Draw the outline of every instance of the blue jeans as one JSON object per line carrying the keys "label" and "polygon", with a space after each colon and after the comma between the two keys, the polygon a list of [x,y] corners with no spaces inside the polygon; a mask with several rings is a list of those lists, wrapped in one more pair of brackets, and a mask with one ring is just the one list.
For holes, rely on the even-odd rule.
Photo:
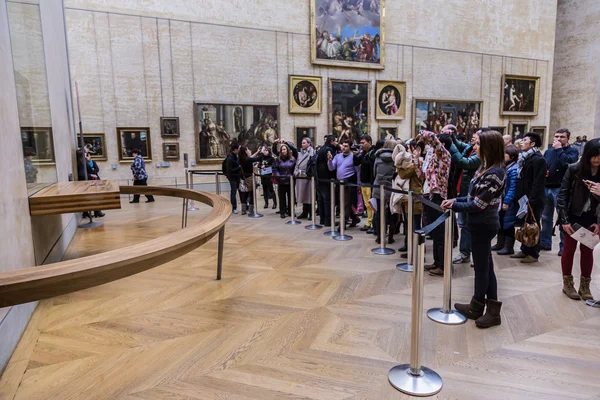
{"label": "blue jeans", "polygon": [[[558,194],[561,188],[545,188],[545,202],[544,209],[542,213],[542,228],[540,238],[540,243],[543,248],[552,248],[552,235],[554,228],[554,214],[556,206]],[[562,251],[564,240],[562,230],[560,233],[560,243],[559,247]]]}
{"label": "blue jeans", "polygon": [[460,228],[460,237],[459,250],[463,255],[467,256],[471,256],[471,236],[466,225],[466,213],[457,213],[457,221]]}
{"label": "blue jeans", "polygon": [[229,180],[230,186],[230,200],[232,207],[233,211],[237,209],[237,194],[239,186],[239,180]]}

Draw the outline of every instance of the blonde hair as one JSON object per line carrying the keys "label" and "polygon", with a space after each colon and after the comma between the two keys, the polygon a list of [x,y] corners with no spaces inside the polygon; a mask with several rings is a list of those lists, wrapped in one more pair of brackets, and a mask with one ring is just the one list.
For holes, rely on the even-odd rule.
{"label": "blonde hair", "polygon": [[383,148],[392,149],[394,149],[396,146],[398,142],[394,139],[389,139],[387,140],[386,140],[383,146]]}

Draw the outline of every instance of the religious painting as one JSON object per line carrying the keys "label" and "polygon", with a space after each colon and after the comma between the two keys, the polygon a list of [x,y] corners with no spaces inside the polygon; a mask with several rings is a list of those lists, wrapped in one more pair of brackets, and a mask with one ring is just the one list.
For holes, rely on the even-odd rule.
{"label": "religious painting", "polygon": [[505,135],[506,127],[504,126],[490,126],[489,128],[494,131],[496,131],[502,134],[503,135]]}
{"label": "religious painting", "polygon": [[55,158],[53,142],[52,128],[48,127],[21,127],[21,133],[22,145],[25,157],[31,157],[31,163],[40,165],[55,163]]}
{"label": "religious painting", "polygon": [[163,157],[164,161],[176,161],[180,160],[180,154],[179,143],[166,142],[168,143],[163,143]]}
{"label": "religious painting", "polygon": [[295,128],[296,136],[295,134],[296,142],[296,146],[299,148],[302,142],[302,139],[306,137],[310,138],[313,148],[317,146],[316,139],[316,127],[312,126],[311,127],[303,126],[299,126]]}
{"label": "religious painting", "polygon": [[502,79],[502,84],[501,115],[514,115],[533,116],[538,114],[540,84],[539,84],[540,78],[514,75],[504,75]]}
{"label": "religious painting", "polygon": [[380,120],[401,120],[405,118],[406,108],[406,82],[388,81],[377,81],[376,90],[377,99],[376,110],[376,118]]}
{"label": "religious painting", "polygon": [[[542,140],[542,148],[544,148],[544,144],[546,141],[546,126],[532,126],[530,129],[530,131],[539,135]],[[549,144],[549,148],[551,145],[552,144]]]}
{"label": "religious painting", "polygon": [[528,132],[528,121],[510,121],[508,127],[508,132],[507,134],[511,135],[513,139],[513,144],[516,139],[522,139],[524,135],[524,134]]}
{"label": "religious painting", "polygon": [[107,157],[105,135],[104,133],[90,133],[88,134],[84,134],[83,137],[85,151],[90,154],[92,159],[98,161],[106,161]]}
{"label": "religious painting", "polygon": [[369,134],[369,121],[370,85],[370,81],[357,81],[329,79],[329,124],[331,128],[331,132],[338,137],[338,141],[346,139],[350,139],[358,142],[361,135],[365,134]]}
{"label": "religious painting", "polygon": [[332,66],[377,69],[383,69],[385,58],[385,0],[310,0],[311,46],[311,59],[312,63]]}
{"label": "religious painting", "polygon": [[444,126],[450,124],[456,126],[458,133],[463,134],[470,140],[472,136],[481,126],[482,102],[478,101],[446,100],[427,100],[415,99],[413,106],[413,119],[414,135],[416,136],[420,130],[427,130],[439,134]]}
{"label": "religious painting", "polygon": [[140,128],[136,127],[134,128],[117,128],[118,147],[119,160],[124,161],[133,160],[132,151],[136,149],[140,151],[140,155],[146,160],[151,160],[152,157],[150,139],[150,129],[147,127]]}
{"label": "religious painting", "polygon": [[180,137],[179,122],[179,117],[160,117],[161,133],[161,137],[166,138],[176,138]]}
{"label": "religious painting", "polygon": [[225,158],[229,152],[232,144],[237,143],[247,147],[254,153],[260,146],[265,145],[271,147],[276,139],[280,138],[278,125],[279,111],[279,105],[249,104],[227,104],[203,103],[195,103],[195,114],[197,161],[213,161]]}
{"label": "religious painting", "polygon": [[397,138],[397,134],[398,128],[397,126],[385,127],[387,126],[379,126],[379,132],[378,139],[388,140],[395,139]]}
{"label": "religious painting", "polygon": [[290,95],[289,104],[289,112],[293,114],[320,114],[322,110],[322,78],[313,76],[299,76],[289,75],[289,91]]}

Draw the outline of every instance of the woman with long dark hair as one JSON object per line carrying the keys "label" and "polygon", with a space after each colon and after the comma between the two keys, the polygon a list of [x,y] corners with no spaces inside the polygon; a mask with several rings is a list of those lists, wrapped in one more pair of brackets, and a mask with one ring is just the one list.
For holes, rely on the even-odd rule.
{"label": "woman with long dark hair", "polygon": [[475,142],[474,148],[482,163],[470,183],[468,196],[444,201],[441,208],[467,213],[467,227],[471,235],[471,245],[475,275],[475,292],[470,304],[455,304],[456,310],[470,319],[474,319],[477,327],[486,328],[501,324],[500,312],[502,303],[498,301],[497,284],[492,257],[491,242],[500,227],[498,210],[501,204],[504,191],[506,172],[504,158],[504,142],[501,134],[495,131],[480,132]]}
{"label": "woman with long dark hair", "polygon": [[296,161],[288,145],[283,143],[279,151],[279,155],[273,165],[273,175],[278,181],[278,192],[280,212],[280,218],[285,218],[286,216],[290,216],[293,211],[294,205],[290,203],[290,176],[292,176],[294,172]]}
{"label": "woman with long dark hair", "polygon": [[267,209],[269,205],[268,202],[269,199],[273,199],[273,203],[272,208],[275,209],[277,208],[277,198],[274,191],[274,186],[272,180],[272,169],[275,159],[272,155],[270,148],[267,146],[262,146],[262,155],[260,164],[261,184],[263,188],[264,203],[264,208]]}
{"label": "woman with long dark hair", "polygon": [[600,232],[596,210],[600,204],[599,199],[600,189],[600,139],[593,139],[585,144],[581,158],[578,163],[570,165],[565,173],[557,200],[557,207],[561,228],[564,233],[564,245],[561,260],[563,279],[563,293],[570,298],[577,300],[593,300],[590,288],[591,276],[593,268],[593,250],[580,243],[580,269],[581,273],[579,291],[575,289],[572,273],[574,257],[578,242],[570,236],[580,227],[590,230],[597,236]]}

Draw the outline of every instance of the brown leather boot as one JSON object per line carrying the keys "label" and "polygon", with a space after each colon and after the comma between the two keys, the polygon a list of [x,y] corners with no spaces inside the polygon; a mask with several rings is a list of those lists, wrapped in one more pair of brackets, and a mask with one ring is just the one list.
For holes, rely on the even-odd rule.
{"label": "brown leather boot", "polygon": [[470,319],[476,320],[481,317],[484,313],[485,304],[479,302],[473,297],[469,304],[465,304],[455,303],[454,308],[460,313],[466,317]]}
{"label": "brown leather boot", "polygon": [[501,324],[501,318],[500,314],[502,303],[498,301],[488,299],[487,304],[486,313],[475,321],[476,327],[484,329]]}
{"label": "brown leather boot", "polygon": [[581,300],[581,296],[578,293],[574,287],[574,283],[573,276],[571,275],[564,275],[563,278],[563,288],[562,290],[565,295],[570,298],[576,300]]}
{"label": "brown leather boot", "polygon": [[593,300],[593,297],[591,293],[590,288],[591,277],[585,277],[581,276],[580,279],[580,284],[578,293],[584,301],[585,300]]}

